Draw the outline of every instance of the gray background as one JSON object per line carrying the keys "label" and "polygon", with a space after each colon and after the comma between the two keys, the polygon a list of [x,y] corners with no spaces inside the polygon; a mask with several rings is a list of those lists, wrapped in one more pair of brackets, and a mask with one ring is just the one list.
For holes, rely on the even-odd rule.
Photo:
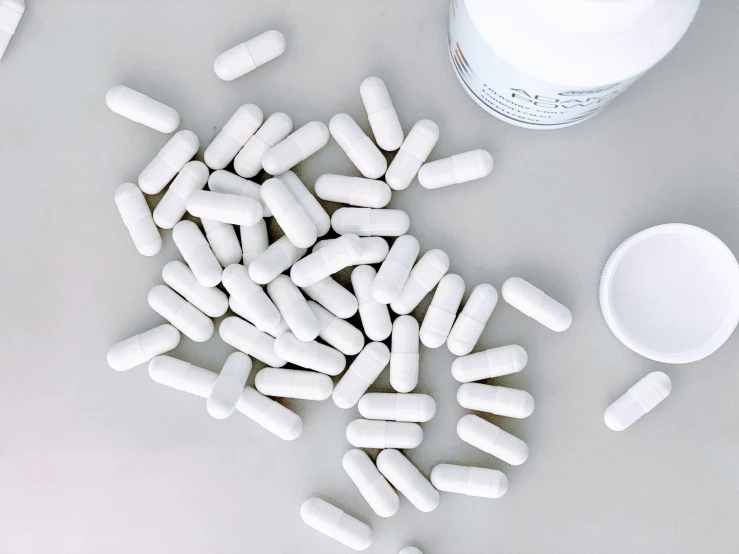
{"label": "gray background", "polygon": [[[28,10],[0,68],[0,165],[3,184],[0,295],[0,552],[340,553],[348,550],[302,524],[298,510],[304,498],[318,493],[372,525],[376,537],[367,553],[393,554],[412,543],[428,554],[506,553],[737,552],[736,516],[739,511],[739,418],[736,365],[739,343],[736,336],[708,360],[682,367],[665,367],[632,354],[608,332],[596,301],[600,272],[610,252],[631,233],[662,222],[686,222],[707,228],[739,252],[737,165],[739,14],[733,1],[706,1],[686,37],[669,57],[602,115],[565,131],[537,132],[508,126],[481,111],[458,85],[446,54],[446,0],[198,1],[29,0]],[[305,421],[301,439],[284,443],[238,414],[223,422],[209,418],[202,400],[152,383],[144,366],[119,374],[106,366],[105,353],[113,343],[163,322],[146,304],[146,295],[166,262],[179,256],[167,231],[162,252],[151,260],[136,254],[111,199],[116,185],[134,179],[169,137],[114,115],[103,102],[108,87],[123,82],[175,107],[205,146],[240,103],[255,102],[267,113],[286,111],[298,125],[346,110],[368,129],[357,86],[369,74],[385,78],[406,132],[419,118],[435,119],[442,131],[433,159],[474,148],[488,148],[496,158],[495,172],[484,181],[432,192],[415,185],[394,197],[391,206],[407,210],[423,249],[444,248],[469,286],[485,281],[499,287],[509,275],[524,276],[573,309],[574,323],[565,334],[554,334],[501,302],[479,345],[486,348],[516,342],[527,348],[531,360],[524,372],[495,382],[529,390],[538,402],[533,417],[519,421],[489,418],[529,443],[532,455],[523,466],[511,467],[459,441],[454,428],[464,410],[457,405],[449,351],[423,349],[420,391],[432,394],[440,407],[421,446],[408,455],[426,475],[439,462],[475,464],[504,470],[510,480],[510,492],[497,502],[445,494],[437,511],[424,515],[403,499],[399,514],[385,521],[372,513],[341,468],[345,426],[358,412],[338,410],[332,403],[287,402]],[[604,408],[644,374],[659,368],[674,380],[673,395],[647,418],[622,434],[610,432],[601,421]],[[282,58],[233,83],[217,80],[211,66],[216,54],[271,27],[284,31],[290,46]],[[231,350],[216,335],[203,346],[184,339],[173,355],[217,371]],[[354,172],[335,142],[298,168],[309,185],[323,172]],[[385,374],[373,390],[390,390]]]}

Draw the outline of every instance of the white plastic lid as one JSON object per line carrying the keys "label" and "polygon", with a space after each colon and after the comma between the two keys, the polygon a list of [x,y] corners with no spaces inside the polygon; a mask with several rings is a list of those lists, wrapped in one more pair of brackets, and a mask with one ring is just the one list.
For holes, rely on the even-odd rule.
{"label": "white plastic lid", "polygon": [[700,360],[715,352],[730,336],[739,322],[739,264],[729,248],[714,235],[700,228],[684,224],[666,224],[647,229],[627,239],[612,254],[606,265],[601,279],[600,298],[602,313],[611,330],[621,342],[634,351],[648,358],[665,363],[688,363]]}

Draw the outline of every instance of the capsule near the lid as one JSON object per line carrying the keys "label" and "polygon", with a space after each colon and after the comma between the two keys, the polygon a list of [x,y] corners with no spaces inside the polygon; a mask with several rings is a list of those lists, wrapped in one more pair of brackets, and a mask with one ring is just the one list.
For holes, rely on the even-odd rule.
{"label": "capsule near the lid", "polygon": [[475,150],[425,164],[420,169],[418,176],[419,183],[425,188],[434,189],[455,184],[459,184],[486,177],[492,172],[494,164],[492,156],[486,150]]}
{"label": "capsule near the lid", "polygon": [[[166,134],[174,132],[180,124],[180,116],[176,110],[137,91],[123,85],[117,85],[108,90],[106,97],[106,104],[114,113],[158,131]],[[0,2],[0,31],[8,31],[10,26],[7,21],[3,21],[11,12],[2,10],[9,2]],[[5,49],[2,38],[4,34],[0,34],[0,60]]]}
{"label": "capsule near the lid", "polygon": [[329,123],[329,129],[331,134],[363,176],[369,179],[377,179],[383,176],[387,168],[387,162],[384,156],[367,135],[362,130],[352,117],[343,112],[332,117]]}
{"label": "capsule near the lid", "polygon": [[206,407],[209,414],[216,419],[225,419],[234,413],[252,368],[252,361],[247,355],[241,352],[233,352],[227,359],[206,401]]}
{"label": "capsule near the lid", "polygon": [[604,413],[604,420],[608,428],[614,431],[621,431],[627,428],[658,405],[670,394],[672,386],[670,378],[663,372],[656,371],[648,374],[634,385],[628,391],[609,406]]}
{"label": "capsule near the lid", "polygon": [[433,398],[425,394],[411,393],[368,393],[363,395],[358,404],[359,413],[365,418],[370,419],[411,422],[426,422],[432,419],[436,412],[436,404]]}
{"label": "capsule near the lid", "polygon": [[438,491],[431,484],[410,461],[397,450],[391,449],[385,449],[380,452],[377,458],[377,467],[381,474],[418,509],[423,512],[432,512],[438,505],[440,500]]}
{"label": "capsule near the lid", "polygon": [[424,317],[419,334],[421,342],[428,348],[438,348],[445,343],[451,330],[464,294],[465,284],[462,278],[455,274],[447,274],[440,280],[435,293]]}
{"label": "capsule near the lid", "polygon": [[512,306],[555,332],[562,332],[568,329],[572,322],[572,315],[569,309],[544,293],[543,291],[521,278],[513,277],[505,281],[502,290],[503,298]]}
{"label": "capsule near the lid", "polygon": [[144,193],[152,195],[160,192],[193,157],[197,153],[199,146],[199,139],[192,131],[182,130],[173,135],[141,173],[138,178],[138,185]]}
{"label": "capsule near the lid", "polygon": [[430,479],[435,488],[442,491],[471,496],[494,499],[502,497],[508,491],[508,479],[501,471],[485,468],[446,464],[439,464],[434,467],[430,475]]}
{"label": "capsule near the lid", "polygon": [[534,398],[526,391],[504,387],[475,383],[465,383],[460,386],[457,392],[457,400],[462,407],[475,411],[491,413],[497,415],[522,419],[528,417],[533,413],[535,406]]}
{"label": "capsule near the lid", "polygon": [[477,343],[498,301],[498,294],[494,287],[488,284],[481,284],[474,289],[463,309],[456,319],[447,339],[447,345],[450,351],[457,356],[463,356],[470,353]]}
{"label": "capsule near the lid", "polygon": [[383,181],[364,178],[330,174],[323,174],[315,181],[315,191],[317,196],[323,200],[336,202],[356,207],[383,208],[391,201],[391,189]]}
{"label": "capsule near the lid", "polygon": [[356,405],[362,396],[379,376],[390,360],[390,353],[388,347],[376,341],[365,346],[335,387],[332,396],[335,404],[342,409],[348,409]]}
{"label": "capsule near the lid", "polygon": [[389,304],[398,298],[408,278],[412,268],[420,251],[420,245],[417,239],[410,235],[403,235],[396,240],[379,269],[372,286],[372,293],[374,300],[382,304]]}
{"label": "capsule near the lid", "polygon": [[312,528],[356,551],[366,550],[372,542],[372,531],[370,527],[331,504],[321,499],[313,497],[307,500],[302,504],[300,513],[303,521]]}
{"label": "capsule near the lid", "polygon": [[491,423],[473,414],[469,414],[462,417],[457,423],[457,435],[465,442],[512,465],[520,465],[525,462],[529,454],[529,449],[525,442]]}
{"label": "capsule near the lid", "polygon": [[263,118],[263,111],[254,104],[244,104],[238,108],[204,152],[204,161],[211,169],[220,170],[227,166],[262,124]]}
{"label": "capsule near the lid", "polygon": [[225,81],[231,81],[248,73],[281,55],[286,50],[286,40],[283,34],[276,30],[269,30],[220,54],[214,61],[214,71],[219,78]]}
{"label": "capsule near the lid", "polygon": [[439,139],[439,126],[431,120],[421,120],[414,125],[386,172],[385,179],[388,185],[395,190],[404,190],[409,186],[422,166],[425,162]]}
{"label": "capsule near the lid", "polygon": [[418,385],[419,363],[420,359],[419,352],[419,326],[416,319],[408,315],[404,315],[397,318],[393,323],[390,364],[390,383],[394,390],[403,393],[411,392]]}
{"label": "capsule near the lid", "polygon": [[367,113],[372,132],[379,147],[386,151],[396,151],[403,142],[404,134],[386,85],[382,79],[373,76],[365,79],[360,86],[360,94]]}
{"label": "capsule near the lid", "polygon": [[425,253],[412,269],[399,296],[389,304],[395,313],[402,315],[407,314],[417,307],[426,296],[439,282],[449,269],[450,261],[446,253],[435,248]]}
{"label": "capsule near the lid", "polygon": [[361,237],[376,236],[402,236],[410,229],[410,220],[405,211],[393,209],[351,208],[340,208],[334,212],[331,218],[331,226],[338,235],[353,233]]}
{"label": "capsule near the lid", "polygon": [[519,372],[525,368],[528,362],[528,355],[525,349],[518,345],[508,345],[458,357],[452,364],[451,371],[454,378],[460,382],[469,382],[492,378]]}
{"label": "capsule near the lid", "polygon": [[262,169],[262,157],[271,148],[287,137],[292,132],[293,126],[291,118],[285,113],[277,112],[268,117],[261,126],[238,153],[234,160],[234,169],[240,177],[251,178],[257,175]]}

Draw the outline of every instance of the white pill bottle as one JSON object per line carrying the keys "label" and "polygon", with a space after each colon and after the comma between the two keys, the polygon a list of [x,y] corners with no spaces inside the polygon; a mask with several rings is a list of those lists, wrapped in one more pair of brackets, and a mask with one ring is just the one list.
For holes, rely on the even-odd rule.
{"label": "white pill bottle", "polygon": [[582,122],[598,113],[670,52],[686,32],[698,9],[701,0],[450,0],[449,49],[455,72],[466,91],[485,110],[502,120],[518,126],[534,129],[556,129]]}

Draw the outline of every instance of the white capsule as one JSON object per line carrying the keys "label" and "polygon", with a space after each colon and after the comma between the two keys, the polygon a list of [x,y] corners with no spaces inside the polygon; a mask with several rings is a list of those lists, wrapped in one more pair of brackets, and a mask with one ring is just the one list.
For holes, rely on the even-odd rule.
{"label": "white capsule", "polygon": [[208,180],[209,172],[206,165],[198,161],[192,161],[187,163],[177,175],[154,210],[153,217],[156,224],[162,229],[170,229],[183,218],[186,212],[186,200],[194,191],[202,190]]}
{"label": "white capsule", "polygon": [[533,413],[535,406],[534,398],[526,391],[477,383],[465,383],[458,388],[457,395],[457,400],[462,407],[470,410],[491,413],[497,415],[521,419],[529,417]]}
{"label": "white capsule", "polygon": [[433,398],[425,394],[411,393],[367,393],[361,399],[358,404],[359,413],[367,419],[409,422],[426,422],[432,419],[436,412],[436,404]]}
{"label": "white capsule", "polygon": [[237,174],[246,178],[255,177],[262,169],[262,157],[271,148],[283,140],[291,133],[293,126],[291,118],[285,113],[278,112],[271,115],[248,141],[234,159],[234,168]]}
{"label": "white capsule", "polygon": [[319,237],[325,235],[331,228],[330,218],[328,214],[312,193],[307,188],[297,175],[293,171],[288,171],[276,177],[287,186],[292,194],[305,211],[315,226]]}
{"label": "white capsule", "polygon": [[312,341],[318,336],[320,325],[299,289],[295,285],[287,275],[279,275],[267,285],[267,293],[294,334],[300,341]]}
{"label": "white capsule", "polygon": [[242,254],[242,262],[245,267],[249,268],[250,264],[260,256],[269,246],[268,234],[265,220],[263,219],[253,226],[240,226],[240,230]]}
{"label": "white capsule", "polygon": [[377,342],[367,344],[348,369],[346,373],[336,385],[332,395],[335,404],[342,409],[347,409],[353,407],[372,384],[379,376],[390,360],[390,352],[384,344]]}
{"label": "white capsule", "polygon": [[432,512],[438,505],[440,500],[439,493],[411,462],[396,449],[385,449],[380,452],[377,458],[377,467],[381,474],[418,509],[423,512]]}
{"label": "white capsule", "polygon": [[410,185],[421,167],[425,162],[439,139],[439,126],[431,120],[421,120],[414,125],[386,172],[385,179],[388,185],[395,190],[404,190]]}
{"label": "white capsule", "polygon": [[245,387],[236,406],[236,410],[248,417],[265,429],[283,440],[289,441],[297,439],[301,435],[303,428],[303,422],[299,416],[281,404],[263,395],[251,387]]}
{"label": "white capsule", "polygon": [[390,304],[392,310],[396,313],[401,315],[408,314],[415,309],[426,296],[439,282],[449,269],[450,261],[446,253],[437,249],[429,251],[415,264],[408,277],[399,296]]}
{"label": "white capsule", "polygon": [[327,277],[309,286],[302,287],[303,292],[312,299],[320,304],[338,318],[345,319],[351,317],[357,312],[358,306],[357,300],[355,296],[331,277]]}
{"label": "white capsule", "polygon": [[370,527],[331,504],[319,498],[310,498],[301,505],[301,518],[310,527],[356,551],[366,550],[372,542],[372,531]]}
{"label": "white capsule", "polygon": [[324,374],[311,371],[266,367],[259,371],[255,378],[255,385],[257,390],[266,396],[321,401],[326,399],[330,396],[333,389],[333,383],[330,377]]}
{"label": "white capsule", "polygon": [[317,121],[312,121],[295,131],[286,138],[268,150],[262,158],[262,164],[265,171],[272,175],[281,175],[309,157],[325,146],[329,139],[329,132],[327,127],[324,123]]}
{"label": "white capsule", "polygon": [[442,491],[470,496],[494,499],[502,497],[508,491],[508,478],[500,471],[492,469],[446,464],[439,464],[432,469],[430,479],[435,488]]}
{"label": "white capsule", "polygon": [[405,315],[396,319],[393,323],[390,364],[390,383],[395,391],[405,393],[410,392],[418,385],[419,363],[419,325],[415,318]]}
{"label": "white capsule", "polygon": [[138,252],[146,256],[156,255],[162,248],[162,240],[159,231],[153,220],[151,212],[144,196],[139,187],[132,183],[124,183],[116,188],[114,195],[116,206]]}
{"label": "white capsule", "polygon": [[138,178],[138,183],[142,191],[150,195],[159,193],[193,157],[197,153],[199,146],[199,140],[193,132],[188,130],[182,130],[175,134],[170,139],[141,173]]}
{"label": "white capsule", "polygon": [[512,465],[520,465],[525,462],[529,454],[529,449],[525,442],[476,415],[469,414],[462,417],[457,423],[457,435],[465,442]]}
{"label": "white capsule", "polygon": [[333,116],[329,123],[329,129],[331,134],[363,176],[369,179],[377,179],[383,176],[387,168],[387,162],[384,156],[367,135],[366,135],[350,115],[343,113]]}
{"label": "white capsule", "polygon": [[341,352],[346,355],[355,355],[359,353],[364,345],[364,335],[358,329],[348,322],[336,316],[317,303],[312,301],[307,302],[319,322],[320,326],[319,337],[327,343]]}
{"label": "white capsule", "polygon": [[206,401],[206,407],[209,414],[216,419],[225,419],[232,415],[241,396],[252,368],[252,361],[248,356],[240,352],[233,352],[228,357]]}
{"label": "white capsule", "polygon": [[221,290],[215,287],[205,287],[198,282],[190,268],[181,261],[174,260],[167,263],[162,270],[162,277],[165,283],[203,313],[212,318],[221,317],[228,309],[228,298]]}
{"label": "white capsule", "polygon": [[221,170],[234,160],[234,158],[263,122],[263,112],[259,107],[253,104],[246,104],[239,107],[204,152],[204,160],[208,167],[217,170]]}
{"label": "white capsule", "polygon": [[224,170],[217,170],[211,174],[208,180],[208,187],[213,192],[235,195],[250,198],[260,203],[263,209],[263,217],[271,217],[271,212],[262,201],[261,194],[261,185]]}
{"label": "white capsule", "polygon": [[190,267],[199,283],[206,287],[216,287],[221,281],[222,268],[212,251],[199,227],[193,221],[180,221],[173,229],[172,234],[173,240],[187,263]]}
{"label": "white capsule", "polygon": [[451,371],[454,378],[458,381],[464,383],[498,377],[519,372],[527,366],[528,356],[526,350],[518,345],[508,345],[456,358],[452,364]]}
{"label": "white capsule", "polygon": [[377,273],[370,265],[357,266],[352,272],[351,281],[358,304],[358,309],[365,334],[373,341],[382,341],[388,338],[392,331],[392,324],[387,306],[374,300],[372,292],[372,285]]}
{"label": "white capsule", "polygon": [[420,251],[420,245],[417,239],[410,235],[404,235],[397,238],[383,262],[373,282],[372,293],[374,300],[382,304],[389,304],[398,298],[408,278],[412,268]]}
{"label": "white capsule", "polygon": [[423,554],[423,552],[419,549],[415,547],[410,547],[410,546],[402,549],[399,553],[400,554]]}
{"label": "white capsule", "polygon": [[317,238],[317,229],[303,207],[295,198],[285,183],[279,179],[273,178],[263,183],[261,192],[263,200],[270,210],[285,234],[296,247],[307,248],[313,245]]}
{"label": "white capsule", "polygon": [[274,344],[275,338],[261,331],[249,323],[235,316],[231,316],[223,320],[219,327],[219,334],[222,340],[228,344],[249,355],[256,358],[272,367],[281,367],[285,365],[286,361],[278,356],[275,352]]}
{"label": "white capsule", "polygon": [[396,422],[377,420],[356,419],[349,424],[346,431],[347,440],[354,446],[360,448],[383,448],[410,449],[418,447],[423,439],[423,430],[417,423],[407,422]]}
{"label": "white capsule", "polygon": [[204,229],[206,238],[214,254],[222,267],[241,262],[242,257],[242,249],[233,226],[229,224],[205,218],[200,218]]}
{"label": "white capsule", "polygon": [[150,307],[167,320],[190,339],[196,342],[204,342],[210,339],[213,334],[214,328],[212,320],[168,287],[163,285],[157,285],[150,290],[147,297]]}
{"label": "white capsule", "polygon": [[[136,122],[166,134],[174,132],[180,124],[180,116],[176,110],[137,91],[122,85],[117,85],[108,90],[106,97],[106,102],[109,108],[115,113]],[[0,6],[0,28],[9,30],[9,26],[3,25],[2,17],[8,13],[4,8],[8,2],[3,2]],[[0,59],[5,49],[0,43]]]}
{"label": "white capsule", "polygon": [[352,449],[343,456],[342,464],[344,469],[361,494],[375,513],[381,517],[391,517],[398,511],[400,502],[397,494],[386,480],[380,473],[375,465],[366,453],[358,449]]}
{"label": "white capsule", "polygon": [[294,246],[287,236],[283,236],[272,244],[249,264],[249,274],[253,281],[258,284],[263,285],[267,284],[290,267],[305,254],[308,250]]}
{"label": "white capsule", "polygon": [[604,420],[607,427],[614,431],[621,431],[627,428],[663,401],[671,392],[672,385],[669,377],[663,372],[656,371],[648,374],[634,385],[628,391],[609,406],[604,413]]}
{"label": "white capsule", "polygon": [[410,220],[407,214],[402,210],[390,209],[350,208],[340,208],[332,214],[331,222],[333,230],[341,235],[349,233],[354,233],[361,237],[372,236],[398,236],[403,235],[410,229]]}
{"label": "white capsule", "polygon": [[321,199],[359,207],[376,208],[384,208],[391,200],[391,189],[382,181],[357,177],[329,174],[324,174],[317,179],[315,185],[316,195]]}
{"label": "white capsule", "polygon": [[420,340],[427,348],[438,348],[445,343],[451,330],[464,294],[465,284],[462,278],[455,274],[447,274],[441,280],[424,317],[420,330]]}
{"label": "white capsule", "polygon": [[300,340],[291,332],[286,332],[275,338],[275,351],[279,357],[302,368],[309,369],[331,376],[335,376],[341,373],[346,368],[346,358],[342,353],[335,349],[319,343],[315,340],[307,341]]}
{"label": "white capsule", "polygon": [[237,264],[232,264],[224,269],[222,278],[224,286],[234,302],[238,303],[240,307],[240,315],[254,324],[259,330],[269,333],[279,326],[281,317],[277,308],[261,287],[253,282],[244,266]]}
{"label": "white capsule", "polygon": [[186,201],[187,210],[191,215],[237,225],[255,225],[263,216],[263,208],[259,202],[247,197],[202,190],[198,190],[189,195]]}
{"label": "white capsule", "polygon": [[208,397],[214,387],[217,377],[216,373],[181,360],[165,355],[160,355],[151,360],[148,367],[148,372],[151,378],[157,383],[204,398]]}
{"label": "white capsule", "polygon": [[116,371],[125,371],[149,361],[154,357],[169,351],[177,347],[180,341],[180,332],[170,324],[164,324],[119,342],[109,349],[107,353],[107,364]]}
{"label": "white capsule", "polygon": [[447,346],[451,353],[457,356],[463,356],[470,353],[477,343],[498,301],[498,294],[495,288],[487,283],[476,286],[454,324],[447,339]]}
{"label": "white capsule", "polygon": [[555,332],[562,332],[568,329],[572,322],[572,315],[570,310],[527,281],[517,277],[507,279],[502,288],[503,296],[507,303]]}
{"label": "white capsule", "polygon": [[464,183],[486,177],[492,172],[494,164],[492,156],[486,150],[475,150],[425,164],[421,167],[418,173],[418,180],[422,187],[429,189],[435,189],[451,185]]}
{"label": "white capsule", "polygon": [[214,71],[219,78],[225,81],[232,81],[248,73],[281,55],[286,50],[286,40],[283,34],[275,30],[269,30],[220,54],[214,62]]}
{"label": "white capsule", "polygon": [[395,109],[384,81],[377,77],[368,77],[360,84],[360,94],[376,141],[379,147],[386,151],[396,151],[403,142],[404,134]]}
{"label": "white capsule", "polygon": [[326,247],[301,259],[291,269],[290,275],[294,283],[300,287],[308,287],[332,275],[345,268],[355,264],[362,254],[362,243],[360,238],[353,234],[347,234],[333,241]]}
{"label": "white capsule", "polygon": [[[362,245],[362,254],[354,265],[368,265],[380,263],[385,259],[389,251],[389,246],[387,240],[381,237],[360,237]],[[312,252],[315,253],[327,246],[336,239],[325,239],[316,243],[313,247]]]}

